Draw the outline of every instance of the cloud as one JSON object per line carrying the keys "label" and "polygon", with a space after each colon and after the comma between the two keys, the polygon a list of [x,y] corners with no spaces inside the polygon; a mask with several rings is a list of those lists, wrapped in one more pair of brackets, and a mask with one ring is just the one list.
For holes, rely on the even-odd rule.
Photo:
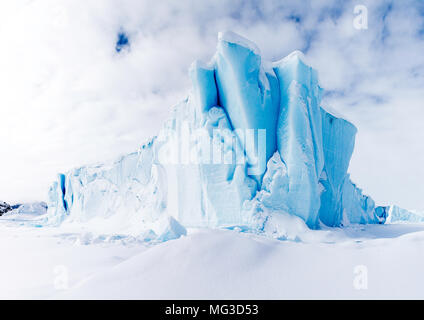
{"label": "cloud", "polygon": [[[424,8],[421,1],[223,1],[185,1],[77,0],[69,1],[47,0],[0,1],[0,145],[2,152],[0,159],[0,199],[11,201],[45,199],[48,186],[56,173],[83,164],[110,159],[135,149],[145,140],[156,133],[172,107],[187,95],[190,85],[187,70],[194,59],[208,61],[215,52],[217,31],[233,30],[257,43],[265,59],[276,60],[295,50],[303,50],[319,73],[322,85],[327,91],[323,102],[347,115],[360,129],[350,172],[354,180],[380,203],[393,202],[408,208],[424,208],[420,200],[424,175],[420,167],[424,160],[424,154],[421,150],[424,91]],[[368,30],[356,30],[353,26],[354,6],[363,3],[368,9]],[[116,48],[120,33],[127,37],[128,45],[118,52]]]}

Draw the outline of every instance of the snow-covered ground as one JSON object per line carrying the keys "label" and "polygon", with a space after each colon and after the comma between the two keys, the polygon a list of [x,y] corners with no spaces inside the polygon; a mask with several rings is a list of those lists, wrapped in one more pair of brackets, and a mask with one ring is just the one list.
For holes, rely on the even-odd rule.
{"label": "snow-covered ground", "polygon": [[0,284],[0,298],[33,298],[50,299],[61,298],[166,299],[263,299],[328,298],[424,298],[424,259],[422,255],[424,244],[424,224],[372,225],[304,232],[298,241],[280,241],[229,230],[191,229],[183,238],[149,246],[135,238],[123,236],[95,236],[82,227],[37,228],[38,216],[26,214],[9,214],[0,218],[0,249],[1,261]]}

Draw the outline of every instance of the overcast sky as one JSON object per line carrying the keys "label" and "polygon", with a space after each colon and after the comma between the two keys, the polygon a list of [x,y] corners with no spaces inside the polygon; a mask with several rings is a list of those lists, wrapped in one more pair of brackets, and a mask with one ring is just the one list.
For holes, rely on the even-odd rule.
{"label": "overcast sky", "polygon": [[[208,61],[214,53],[218,31],[232,30],[257,43],[265,60],[278,60],[294,50],[302,50],[310,62],[318,70],[322,87],[327,91],[322,105],[328,105],[342,113],[358,127],[357,141],[350,169],[352,179],[380,204],[397,204],[410,209],[424,209],[424,127],[424,1],[401,0],[393,1],[234,1],[206,1],[190,0],[170,1],[130,0],[1,0],[0,8],[0,200],[11,202],[45,200],[49,184],[56,174],[87,163],[110,160],[121,154],[133,151],[146,139],[156,134],[171,108],[186,96],[190,87],[187,70],[194,59]],[[368,29],[354,29],[355,5],[365,5],[368,10]],[[117,53],[116,46],[120,34],[125,34],[129,43]]]}

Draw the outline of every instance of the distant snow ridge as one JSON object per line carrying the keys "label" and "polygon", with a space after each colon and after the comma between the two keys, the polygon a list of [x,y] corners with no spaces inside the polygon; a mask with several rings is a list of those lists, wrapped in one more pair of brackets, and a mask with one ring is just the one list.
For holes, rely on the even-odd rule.
{"label": "distant snow ridge", "polygon": [[32,202],[34,203],[30,203],[18,204],[14,206],[13,207],[14,214],[24,214],[41,215],[45,214],[47,210],[47,204],[44,202]]}
{"label": "distant snow ridge", "polygon": [[311,228],[317,228],[321,225],[338,226],[354,223],[385,223],[386,210],[375,208],[374,201],[353,184],[347,172],[354,145],[356,129],[352,124],[327,112],[320,104],[322,91],[319,85],[316,71],[306,64],[300,53],[294,53],[276,63],[263,63],[258,48],[249,41],[231,32],[219,34],[216,54],[209,64],[195,62],[190,69],[192,89],[187,99],[176,106],[170,118],[156,137],[141,147],[139,151],[125,156],[111,164],[81,167],[60,175],[50,188],[48,218],[49,223],[96,221],[115,230],[146,234],[146,238],[164,240],[176,238],[185,233],[184,227],[236,227],[281,238],[280,230],[287,234],[288,224],[295,220],[295,228],[299,228],[299,220]]}

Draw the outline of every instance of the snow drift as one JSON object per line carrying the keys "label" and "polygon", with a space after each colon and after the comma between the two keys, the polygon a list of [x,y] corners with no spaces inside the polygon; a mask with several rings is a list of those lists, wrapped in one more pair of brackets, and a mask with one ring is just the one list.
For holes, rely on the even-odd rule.
{"label": "snow drift", "polygon": [[113,163],[81,167],[59,175],[49,190],[48,223],[101,221],[116,229],[145,234],[150,238],[165,240],[176,238],[185,233],[185,227],[236,227],[270,235],[279,238],[286,235],[287,223],[317,228],[321,225],[338,226],[354,223],[384,223],[387,211],[375,207],[374,201],[353,184],[347,172],[354,147],[356,128],[349,122],[326,111],[320,104],[322,91],[319,86],[317,72],[306,63],[301,53],[296,52],[277,62],[271,63],[262,61],[258,48],[249,41],[231,32],[219,33],[217,51],[210,63],[195,62],[190,69],[192,88],[186,100],[178,104],[158,135],[135,152],[125,156]]}

